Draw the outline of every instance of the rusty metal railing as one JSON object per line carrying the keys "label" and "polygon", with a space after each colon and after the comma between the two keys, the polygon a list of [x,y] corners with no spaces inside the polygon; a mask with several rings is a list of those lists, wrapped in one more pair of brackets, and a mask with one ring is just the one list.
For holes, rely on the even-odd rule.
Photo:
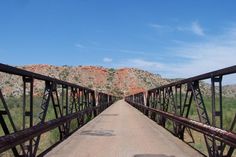
{"label": "rusty metal railing", "polygon": [[[147,92],[143,92],[132,95],[125,98],[126,101],[138,109],[150,118],[155,121],[160,125],[169,130],[176,136],[184,141],[184,135],[187,134],[192,138],[194,142],[193,136],[190,129],[203,133],[206,146],[209,156],[212,157],[232,156],[233,153],[236,147],[236,135],[233,131],[235,126],[236,120],[236,111],[234,111],[232,117],[232,121],[230,125],[227,129],[223,128],[223,107],[224,107],[222,95],[222,82],[223,76],[236,73],[236,66],[232,66],[227,68],[211,72],[194,77],[178,81],[149,90]],[[209,110],[207,110],[204,100],[204,96],[201,89],[204,83],[199,81],[210,79],[209,91],[210,95],[209,96],[211,100],[211,120],[209,117]],[[190,110],[193,103],[198,116],[198,121],[189,119]],[[172,126],[167,126],[167,120],[172,121]],[[206,82],[204,86],[207,86]]]}
{"label": "rusty metal railing", "polygon": [[[3,64],[0,64],[0,78],[4,75],[11,75],[11,77],[17,77],[22,79],[21,94],[15,103],[20,103],[19,112],[22,112],[22,125],[17,124],[11,112],[7,99],[18,96],[9,96],[2,90],[3,86],[9,86],[10,89],[12,85],[8,83],[9,80],[6,81],[0,89],[0,124],[4,135],[0,137],[0,154],[11,148],[13,156],[23,156],[28,157],[41,156],[57,144],[62,141],[70,135],[104,110],[117,100],[115,96],[99,92],[95,92],[94,90],[71,83],[50,77],[28,71]],[[41,152],[38,152],[42,134],[54,129],[58,128],[59,133],[58,141],[54,144]],[[41,104],[35,104],[34,100],[36,96],[35,88],[35,82],[44,84],[44,88],[41,95],[36,95],[41,98]],[[48,120],[46,119],[50,106],[54,113],[54,119]],[[33,110],[37,107],[38,113]],[[16,82],[12,82],[13,85]]]}

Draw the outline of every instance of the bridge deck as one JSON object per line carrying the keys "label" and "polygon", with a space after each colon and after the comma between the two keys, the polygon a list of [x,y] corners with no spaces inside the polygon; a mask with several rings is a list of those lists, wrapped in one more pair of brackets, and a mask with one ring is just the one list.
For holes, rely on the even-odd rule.
{"label": "bridge deck", "polygon": [[76,132],[71,136],[56,147],[50,152],[45,156],[52,157],[113,157],[188,157],[192,156],[196,157],[201,155],[180,140],[176,138],[164,129],[146,117],[141,113],[137,110],[122,100],[117,102],[110,107],[93,120]]}

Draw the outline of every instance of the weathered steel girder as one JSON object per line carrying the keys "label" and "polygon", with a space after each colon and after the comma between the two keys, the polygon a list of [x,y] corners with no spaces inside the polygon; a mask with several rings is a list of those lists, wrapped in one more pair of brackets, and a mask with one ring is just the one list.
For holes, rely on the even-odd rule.
{"label": "weathered steel girder", "polygon": [[[148,116],[150,116],[146,113],[152,113],[151,119],[157,121],[158,124],[166,128],[171,127],[165,125],[167,119],[173,121],[173,126],[172,128],[173,134],[183,140],[184,140],[184,134],[188,133],[192,139],[192,142],[195,142],[192,134],[190,129],[203,133],[209,157],[220,157],[225,156],[229,157],[232,155],[236,145],[236,135],[233,131],[236,121],[236,112],[233,116],[234,116],[232,123],[229,130],[224,130],[223,125],[223,120],[222,87],[222,80],[223,76],[236,73],[236,66],[232,66],[227,68],[211,72],[197,76],[175,82],[152,89],[147,91],[147,97],[146,104],[142,101],[134,101],[137,99],[144,96],[143,92],[132,95],[125,98],[127,102],[134,106]],[[212,114],[211,120],[208,114],[201,91],[200,81],[204,80],[209,78],[211,81],[211,116]],[[196,110],[199,120],[200,121],[196,121],[189,119],[189,115],[190,109],[194,103]],[[154,118],[154,113],[157,114],[157,118]],[[226,145],[230,146],[226,151]],[[155,103],[158,105],[149,105]]]}
{"label": "weathered steel girder", "polygon": [[155,112],[167,118],[183,125],[197,131],[221,141],[235,148],[236,148],[236,142],[235,144],[236,138],[236,134],[232,132],[221,129],[208,125],[202,123],[194,120],[188,119],[183,117],[177,116],[171,113],[165,112],[161,110],[151,108],[141,104],[131,102],[128,100],[126,101],[130,103],[130,104],[138,108],[138,107],[145,108],[145,110],[149,110],[150,111]]}
{"label": "weathered steel girder", "polygon": [[[22,127],[17,128],[13,118],[9,110],[8,105],[5,100],[5,96],[0,88],[0,105],[3,104],[2,110],[0,107],[0,125],[2,128],[5,135],[0,137],[0,153],[9,149],[12,149],[14,157],[15,156],[33,157],[39,155],[38,151],[42,134],[58,127],[59,134],[59,138],[56,144],[62,141],[78,129],[111,105],[116,99],[114,96],[99,92],[97,93],[91,89],[67,82],[46,76],[2,64],[0,64],[0,72],[16,75],[22,77],[23,84],[22,87],[22,99],[23,97],[22,108],[23,117]],[[41,104],[34,104],[34,83],[37,79],[45,84],[41,100]],[[46,119],[50,105],[53,109],[55,118],[47,121]],[[33,110],[35,105],[40,105],[40,110],[36,117],[34,116],[35,112]],[[72,120],[76,120],[76,125],[72,125]],[[47,149],[39,153],[43,153],[47,152]],[[54,146],[53,144],[49,149]],[[98,98],[96,100],[96,94]]]}

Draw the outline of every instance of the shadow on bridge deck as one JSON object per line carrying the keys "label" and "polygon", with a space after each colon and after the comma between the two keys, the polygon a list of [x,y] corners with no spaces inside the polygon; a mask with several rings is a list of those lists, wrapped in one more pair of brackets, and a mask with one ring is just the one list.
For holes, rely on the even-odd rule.
{"label": "shadow on bridge deck", "polygon": [[177,138],[176,138],[171,134],[151,120],[146,117],[140,112],[122,100],[120,100],[103,112],[97,117],[60,144],[45,156],[52,157],[123,157],[192,157],[200,157],[201,155]]}

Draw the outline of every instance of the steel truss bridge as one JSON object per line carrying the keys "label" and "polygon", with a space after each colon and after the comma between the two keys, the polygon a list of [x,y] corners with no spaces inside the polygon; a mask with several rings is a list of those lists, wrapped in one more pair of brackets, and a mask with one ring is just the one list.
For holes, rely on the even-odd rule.
{"label": "steel truss bridge", "polygon": [[[119,107],[116,97],[105,93],[95,91],[91,89],[67,82],[43,75],[16,68],[5,64],[0,64],[0,72],[7,75],[16,76],[22,80],[22,89],[21,106],[22,118],[22,123],[20,127],[14,119],[7,101],[7,97],[0,86],[0,124],[3,134],[0,138],[0,154],[10,150],[13,156],[31,157],[47,155],[51,151],[65,141],[70,140],[73,134],[79,131],[82,127],[86,127],[88,122],[105,116],[110,117],[120,115],[118,114],[109,113],[103,114],[109,109],[114,106]],[[131,115],[135,115],[138,109],[144,115],[150,119],[156,123],[151,125],[161,126],[171,133],[171,136],[179,138],[182,141],[186,141],[185,134],[192,138],[192,142],[196,142],[193,137],[192,132],[193,130],[200,133],[204,136],[205,146],[208,152],[207,156],[214,157],[232,156],[236,147],[236,136],[235,132],[236,112],[232,115],[232,121],[229,126],[224,127],[224,109],[222,87],[222,81],[224,76],[236,73],[236,66],[226,68],[175,82],[146,91],[135,94],[125,97],[125,101],[132,106],[122,110],[130,110]],[[59,133],[57,141],[44,150],[39,150],[40,144],[43,134],[51,131],[57,129]],[[206,108],[201,88],[201,82],[206,79],[210,79],[210,83],[211,113]],[[35,82],[40,82],[44,84],[44,89],[41,95],[41,104],[35,104]],[[194,112],[196,112],[198,120],[194,120],[189,117],[191,107],[194,107]],[[46,118],[49,113],[49,107],[53,107],[54,118],[49,120]],[[40,105],[40,110],[35,111],[35,105]],[[116,123],[120,123],[113,121],[111,129]],[[96,134],[90,132],[90,136]],[[110,135],[108,132],[102,135]],[[137,109],[133,111],[133,106]],[[79,151],[76,156],[80,156]],[[119,102],[123,105],[125,102]],[[99,126],[99,123],[95,125]],[[133,138],[139,138],[138,136]]]}

